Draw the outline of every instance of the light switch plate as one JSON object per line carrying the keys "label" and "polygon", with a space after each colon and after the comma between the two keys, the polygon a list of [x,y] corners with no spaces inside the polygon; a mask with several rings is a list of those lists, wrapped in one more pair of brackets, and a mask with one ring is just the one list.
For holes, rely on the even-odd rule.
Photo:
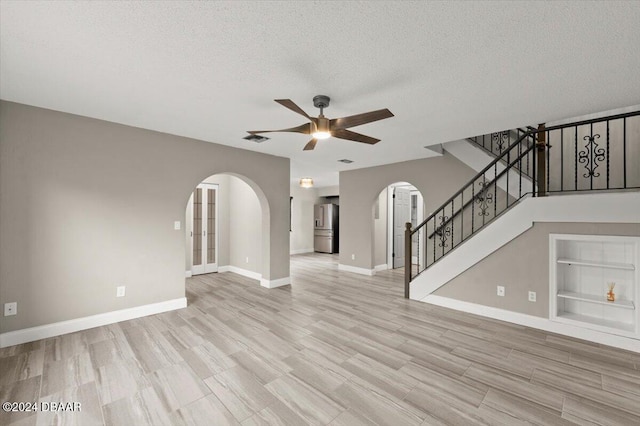
{"label": "light switch plate", "polygon": [[174,230],[180,230],[181,228],[181,222],[179,221],[175,221],[174,224]]}
{"label": "light switch plate", "polygon": [[497,295],[503,297],[505,296],[505,287],[503,286],[497,286]]}

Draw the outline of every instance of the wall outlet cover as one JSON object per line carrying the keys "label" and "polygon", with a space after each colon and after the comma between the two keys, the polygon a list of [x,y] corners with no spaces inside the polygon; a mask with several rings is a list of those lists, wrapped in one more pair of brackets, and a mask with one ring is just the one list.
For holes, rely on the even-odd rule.
{"label": "wall outlet cover", "polygon": [[174,224],[174,230],[180,230],[181,228],[181,222],[179,221],[175,221]]}
{"label": "wall outlet cover", "polygon": [[352,254],[351,259],[354,260],[355,260],[355,254]]}
{"label": "wall outlet cover", "polygon": [[505,287],[503,286],[497,286],[497,295],[503,297],[505,296]]}
{"label": "wall outlet cover", "polygon": [[536,302],[537,300],[537,296],[536,292],[530,291],[528,293],[528,300],[531,302]]}
{"label": "wall outlet cover", "polygon": [[9,303],[5,303],[4,306],[4,316],[12,316],[17,314],[17,302],[11,302]]}
{"label": "wall outlet cover", "polygon": [[117,288],[116,297],[124,297],[125,295],[125,286],[118,286]]}

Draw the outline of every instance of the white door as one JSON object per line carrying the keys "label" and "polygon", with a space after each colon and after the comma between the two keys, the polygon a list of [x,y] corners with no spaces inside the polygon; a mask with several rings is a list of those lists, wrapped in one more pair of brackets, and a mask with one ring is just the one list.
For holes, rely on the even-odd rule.
{"label": "white door", "polygon": [[394,237],[393,242],[393,268],[404,267],[404,244],[406,223],[410,221],[410,190],[406,188],[394,187],[393,204],[393,233]]}
{"label": "white door", "polygon": [[218,185],[214,184],[200,184],[193,193],[192,198],[192,227],[191,238],[192,260],[192,275],[217,272],[218,268],[218,211],[217,204]]}
{"label": "white door", "polygon": [[[424,205],[422,197],[420,192],[416,190],[412,190],[410,193],[411,199],[411,208],[410,221],[412,224],[412,229],[415,229],[424,219],[423,215]],[[425,255],[424,250],[420,251],[419,246],[420,241],[424,246],[423,233],[424,229],[422,229],[412,236],[412,264],[417,264],[424,265],[424,261]],[[419,253],[420,259],[417,258]]]}

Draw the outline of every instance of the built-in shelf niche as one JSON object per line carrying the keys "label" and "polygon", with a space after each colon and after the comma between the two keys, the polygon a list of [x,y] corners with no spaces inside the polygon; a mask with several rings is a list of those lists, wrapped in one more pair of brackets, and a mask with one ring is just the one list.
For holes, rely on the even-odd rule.
{"label": "built-in shelf niche", "polygon": [[[550,318],[553,320],[605,332],[629,337],[640,338],[638,327],[640,316],[637,307],[640,292],[638,274],[640,238],[617,236],[550,234]],[[606,296],[610,282],[615,282],[615,301],[608,301]]]}

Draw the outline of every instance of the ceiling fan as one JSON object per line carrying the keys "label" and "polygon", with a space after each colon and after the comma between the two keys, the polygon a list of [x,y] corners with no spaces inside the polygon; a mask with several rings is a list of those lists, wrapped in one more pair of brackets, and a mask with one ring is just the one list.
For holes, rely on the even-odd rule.
{"label": "ceiling fan", "polygon": [[341,118],[333,119],[329,119],[324,116],[323,110],[329,106],[330,98],[324,95],[318,95],[313,98],[314,106],[320,109],[320,113],[318,117],[311,117],[290,99],[276,99],[275,101],[287,108],[307,118],[310,122],[291,128],[276,130],[270,130],[248,131],[251,135],[270,132],[289,132],[307,134],[312,135],[312,139],[305,145],[304,150],[313,150],[319,140],[326,139],[332,137],[374,145],[381,140],[348,130],[349,128],[392,117],[395,116],[387,109],[383,109]]}

